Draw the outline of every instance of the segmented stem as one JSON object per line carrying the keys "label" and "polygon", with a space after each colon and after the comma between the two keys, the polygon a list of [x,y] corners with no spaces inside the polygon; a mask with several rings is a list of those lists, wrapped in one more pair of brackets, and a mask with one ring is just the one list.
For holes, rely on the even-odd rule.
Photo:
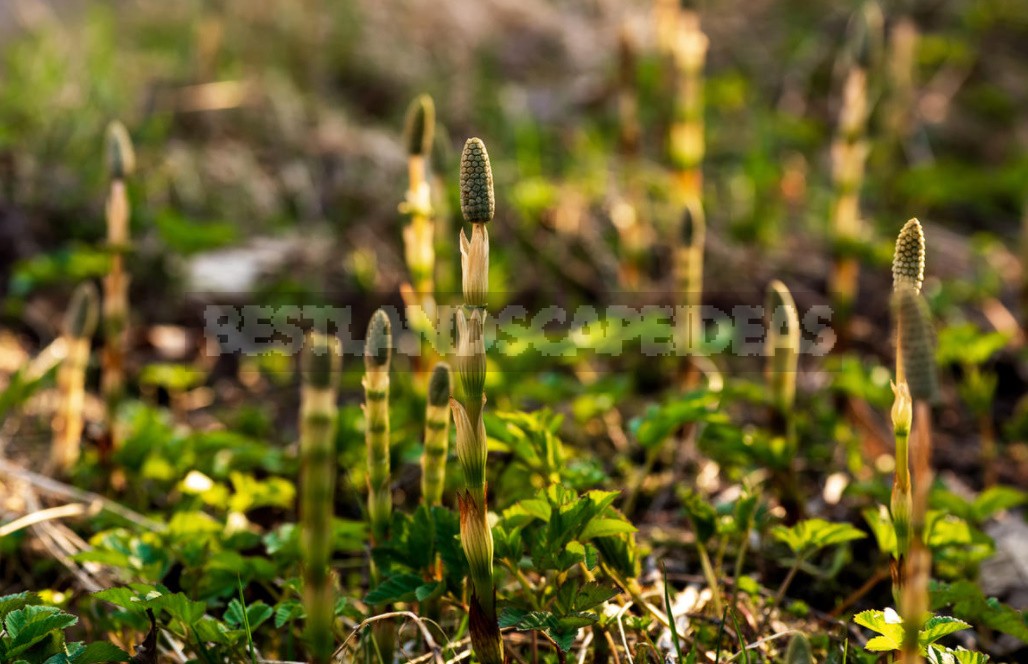
{"label": "segmented stem", "polygon": [[766,312],[769,322],[766,353],[767,359],[766,374],[771,402],[781,418],[785,421],[791,421],[795,398],[800,340],[800,327],[797,307],[789,290],[782,282],[775,280],[768,286]]}
{"label": "segmented stem", "polygon": [[685,205],[681,223],[680,233],[681,241],[675,252],[673,268],[678,298],[682,305],[677,316],[678,347],[695,354],[702,350],[703,342],[702,302],[703,288],[704,252],[706,232],[706,226],[703,211],[698,199]]}
{"label": "segmented stem", "polygon": [[70,469],[80,456],[80,443],[83,427],[82,409],[84,400],[85,374],[89,360],[91,339],[97,326],[99,299],[96,288],[92,283],[84,283],[77,288],[69,305],[62,336],[66,350],[66,355],[58,374],[58,388],[61,396],[59,410],[55,418],[51,452],[51,460],[56,470],[63,473]]}
{"label": "segmented stem", "polygon": [[703,73],[709,41],[701,29],[699,16],[694,10],[682,10],[677,17],[677,28],[672,51],[676,76],[673,113],[669,139],[669,155],[676,178],[677,202],[681,204],[701,200],[702,180],[701,167],[705,152],[704,127]]}
{"label": "segmented stem", "polygon": [[404,289],[404,298],[409,320],[416,329],[427,334],[435,324],[434,279],[435,257],[434,239],[435,235],[430,187],[427,176],[434,131],[434,105],[429,95],[419,95],[408,108],[405,132],[408,146],[408,172],[409,184],[404,202],[400,206],[400,211],[409,216],[409,223],[403,230],[405,258],[411,278],[410,290]]}
{"label": "segmented stem", "polygon": [[106,207],[109,249],[112,253],[110,271],[103,281],[104,291],[103,308],[104,330],[103,369],[101,388],[106,404],[109,430],[113,444],[118,444],[118,433],[116,423],[117,411],[124,394],[124,356],[127,339],[127,323],[129,314],[128,291],[129,278],[124,267],[124,255],[129,246],[129,209],[125,182],[119,179],[112,181]]}
{"label": "segmented stem", "polygon": [[450,370],[447,364],[439,362],[434,369],[429,385],[429,392],[426,408],[424,442],[424,450],[422,458],[422,495],[424,503],[430,507],[441,504],[445,480],[446,462],[448,451],[450,416],[449,404],[450,392]]}
{"label": "segmented stem", "polygon": [[457,431],[457,455],[464,472],[466,487],[458,496],[462,547],[468,560],[473,589],[470,606],[469,626],[473,649],[482,664],[503,664],[503,644],[497,621],[493,580],[493,542],[488,520],[486,475],[487,445],[482,413],[485,402],[484,388],[486,371],[484,328],[488,290],[489,241],[485,224],[492,219],[495,207],[490,163],[484,144],[479,138],[467,140],[462,156],[460,178],[462,212],[466,221],[472,224],[471,240],[462,232],[460,237],[465,307],[457,312],[458,340],[456,363],[458,398],[450,400]]}
{"label": "segmented stem", "polygon": [[368,465],[368,511],[373,543],[380,544],[387,538],[392,509],[390,455],[389,394],[390,383],[391,337],[389,320],[384,311],[379,308],[372,317],[367,333],[365,351],[365,373],[362,383],[365,393],[364,409],[366,424],[365,434]]}
{"label": "segmented stem", "polygon": [[859,199],[869,146],[865,136],[868,111],[866,70],[856,63],[849,69],[844,85],[837,134],[831,150],[834,197],[830,215],[837,256],[831,280],[831,289],[836,304],[844,315],[848,314],[855,299],[859,276],[859,264],[852,254],[852,245],[859,240],[861,233],[860,206]]}
{"label": "segmented stem", "polygon": [[334,646],[333,626],[335,601],[330,566],[333,539],[332,520],[336,478],[335,449],[335,433],[337,413],[334,380],[341,366],[339,340],[315,333],[308,336],[302,359],[303,382],[301,392],[300,435],[301,472],[300,483],[300,511],[303,564],[304,601],[307,619],[305,635],[310,653],[311,661],[321,663],[330,661]]}

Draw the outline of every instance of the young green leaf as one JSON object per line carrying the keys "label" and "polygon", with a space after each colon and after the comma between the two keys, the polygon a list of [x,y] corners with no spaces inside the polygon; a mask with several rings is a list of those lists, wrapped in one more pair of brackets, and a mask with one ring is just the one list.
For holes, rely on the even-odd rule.
{"label": "young green leaf", "polygon": [[849,524],[833,523],[820,519],[809,519],[800,522],[791,527],[777,526],[771,533],[774,538],[784,543],[795,553],[805,555],[826,547],[864,538],[866,534]]}
{"label": "young green leaf", "polygon": [[902,649],[904,632],[902,622],[892,609],[885,612],[878,610],[867,610],[854,616],[854,622],[875,632],[880,635],[869,640],[865,648],[873,652],[884,652]]}
{"label": "young green leaf", "polygon": [[597,517],[589,521],[583,529],[578,538],[583,541],[598,537],[603,537],[620,534],[633,533],[638,529],[624,518],[603,518]]}
{"label": "young green leaf", "polygon": [[994,516],[999,512],[1026,504],[1028,500],[1028,492],[1007,486],[994,486],[984,491],[976,497],[972,504],[972,508],[975,519],[980,523]]}

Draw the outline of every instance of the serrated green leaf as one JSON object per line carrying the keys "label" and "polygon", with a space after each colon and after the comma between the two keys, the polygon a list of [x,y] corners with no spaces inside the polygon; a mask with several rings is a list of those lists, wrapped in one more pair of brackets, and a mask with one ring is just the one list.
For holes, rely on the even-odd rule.
{"label": "serrated green leaf", "polygon": [[150,597],[150,604],[155,610],[163,608],[173,619],[177,619],[187,626],[191,626],[198,622],[205,614],[206,606],[204,602],[190,600],[182,592],[168,594],[163,593],[156,597]]}
{"label": "serrated green leaf", "polygon": [[884,611],[874,610],[868,610],[855,615],[853,619],[857,624],[877,632],[880,636],[872,638],[865,647],[872,651],[889,651],[901,648],[904,636],[902,624],[893,613],[891,620]]}
{"label": "serrated green leaf", "polygon": [[23,607],[9,613],[4,622],[8,639],[6,656],[10,658],[25,651],[46,637],[54,630],[62,630],[78,622],[78,618],[62,611],[57,607],[35,605]]}
{"label": "serrated green leaf", "polygon": [[848,523],[833,523],[820,519],[807,519],[798,523],[791,527],[779,526],[772,530],[772,536],[785,544],[795,553],[799,555],[806,555],[822,548],[864,538],[866,534]]}
{"label": "serrated green leaf", "polygon": [[303,606],[299,601],[293,600],[285,600],[276,606],[274,624],[276,628],[281,628],[287,623],[300,618],[304,615]]}
{"label": "serrated green leaf", "polygon": [[918,638],[920,646],[923,648],[945,636],[971,627],[969,624],[961,620],[947,616],[933,616],[926,621],[926,623],[920,631]]}
{"label": "serrated green leaf", "polygon": [[446,585],[441,582],[435,581],[433,582],[424,584],[418,587],[415,591],[415,598],[419,601],[423,601],[443,591]]}
{"label": "serrated green leaf", "polygon": [[881,552],[895,556],[897,545],[896,530],[886,507],[882,505],[877,508],[869,507],[862,511],[862,515],[870,527]]}
{"label": "serrated green leaf", "polygon": [[368,593],[365,600],[368,604],[374,605],[390,603],[401,601],[409,601],[415,598],[415,594],[418,588],[424,584],[424,579],[416,574],[404,573],[390,577]]}
{"label": "serrated green leaf", "polygon": [[201,537],[219,533],[223,530],[223,526],[211,516],[201,511],[184,511],[175,512],[169,522],[167,530],[168,534],[178,538],[189,537]]}
{"label": "serrated green leaf", "polygon": [[615,586],[610,586],[594,582],[589,582],[582,586],[574,598],[570,608],[575,611],[587,611],[605,602],[618,595],[621,591]]}
{"label": "serrated green leaf", "polygon": [[1002,486],[994,486],[984,491],[974,500],[972,507],[975,518],[980,522],[985,521],[1001,511],[1028,503],[1028,492],[1022,491],[1012,487]]}
{"label": "serrated green leaf", "polygon": [[591,544],[586,544],[585,549],[585,558],[584,563],[589,570],[595,569],[599,561],[599,552],[597,548]]}
{"label": "serrated green leaf", "polygon": [[139,612],[144,612],[147,607],[146,603],[140,600],[139,594],[130,588],[124,587],[118,587],[103,590],[92,594],[96,598],[105,601],[130,611]]}
{"label": "serrated green leaf", "polygon": [[575,614],[559,617],[549,612],[541,611],[528,611],[514,607],[506,607],[499,616],[498,621],[500,627],[513,627],[520,631],[528,631],[532,630],[543,631],[550,636],[562,651],[566,652],[570,649],[579,628],[593,624],[597,618],[588,614]]}
{"label": "serrated green leaf", "polygon": [[273,615],[274,611],[270,606],[260,600],[254,602],[247,605],[244,612],[242,603],[238,599],[234,599],[230,601],[224,616],[225,622],[234,627],[241,627],[248,625],[251,633],[262,623],[268,619]]}
{"label": "serrated green leaf", "polygon": [[10,612],[20,609],[30,604],[37,603],[39,600],[37,594],[27,591],[19,593],[7,595],[0,598],[0,621],[3,621]]}
{"label": "serrated green leaf", "polygon": [[971,581],[959,581],[951,584],[941,583],[933,584],[931,589],[932,607],[936,609],[951,605],[951,613],[960,618],[971,622],[978,623],[1028,642],[1028,614],[1001,603],[992,598],[986,598],[979,587]]}
{"label": "serrated green leaf", "polygon": [[954,649],[945,648],[934,643],[928,650],[928,661],[932,664],[986,664],[990,660],[989,656],[982,653],[967,650],[961,647]]}
{"label": "serrated green leaf", "polygon": [[898,650],[902,647],[902,636],[898,640],[888,636],[882,635],[871,638],[864,647],[869,651],[874,652],[886,652]]}
{"label": "serrated green leaf", "polygon": [[130,661],[130,655],[126,652],[111,643],[105,642],[95,642],[87,645],[79,653],[72,657],[73,664],[99,664],[109,662],[126,662]]}
{"label": "serrated green leaf", "polygon": [[962,546],[970,544],[972,540],[971,528],[966,521],[957,517],[935,512],[928,512],[926,528],[928,546],[934,549],[947,546]]}
{"label": "serrated green leaf", "polygon": [[215,619],[210,616],[205,615],[198,621],[192,627],[200,641],[226,645],[231,644],[233,640],[231,637],[227,627],[222,622]]}
{"label": "serrated green leaf", "polygon": [[594,518],[587,523],[579,536],[580,540],[585,541],[597,537],[603,537],[621,534],[633,533],[638,530],[626,520],[619,518]]}

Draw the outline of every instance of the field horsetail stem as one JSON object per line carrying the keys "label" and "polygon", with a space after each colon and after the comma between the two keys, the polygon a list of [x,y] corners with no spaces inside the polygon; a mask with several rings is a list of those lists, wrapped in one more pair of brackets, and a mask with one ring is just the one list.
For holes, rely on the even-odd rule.
{"label": "field horsetail stem", "polygon": [[51,461],[56,471],[65,474],[79,458],[83,419],[82,411],[84,400],[85,373],[89,362],[90,342],[98,323],[99,296],[94,283],[88,282],[80,285],[74,292],[65,317],[62,336],[65,349],[65,357],[59,371],[57,380],[60,397],[59,409],[54,422],[51,452]]}
{"label": "field horsetail stem", "polygon": [[330,566],[332,550],[332,522],[336,477],[335,448],[334,444],[337,413],[335,380],[341,368],[341,349],[337,339],[312,332],[307,338],[301,359],[302,383],[300,425],[300,448],[301,466],[300,489],[301,500],[300,509],[303,567],[304,602],[307,619],[305,636],[312,662],[322,663],[330,661],[334,646],[334,612],[335,602]]}
{"label": "field horsetail stem", "polygon": [[917,635],[929,611],[928,587],[931,568],[931,555],[924,541],[928,498],[933,476],[931,465],[931,404],[938,399],[938,385],[935,361],[934,336],[927,304],[916,289],[904,284],[897,292],[896,308],[901,342],[903,346],[902,358],[907,385],[913,405],[913,418],[911,432],[911,481],[912,491],[910,529],[910,548],[903,566],[900,608],[905,630],[903,662],[921,662]]}
{"label": "field horsetail stem", "polygon": [[673,274],[676,289],[681,299],[680,304],[685,306],[685,315],[681,317],[677,331],[678,343],[691,354],[699,354],[703,348],[703,324],[701,311],[703,290],[704,251],[705,247],[706,225],[702,207],[697,199],[685,205],[679,228],[680,242],[674,251]]}
{"label": "field horsetail stem", "polygon": [[435,232],[428,175],[434,134],[435,112],[432,97],[423,94],[414,99],[407,111],[405,134],[408,158],[408,189],[404,200],[399,207],[400,212],[408,216],[409,222],[403,231],[405,258],[412,283],[402,285],[401,290],[412,326],[423,334],[431,334],[435,324],[434,276],[435,264],[434,236]]}
{"label": "field horsetail stem", "polygon": [[124,358],[129,316],[128,290],[129,278],[125,269],[124,258],[130,246],[129,227],[129,205],[126,189],[126,179],[133,172],[135,164],[134,152],[128,132],[120,122],[115,121],[108,126],[106,138],[106,156],[110,182],[110,187],[106,204],[107,239],[111,257],[110,270],[103,282],[104,297],[103,306],[104,334],[103,369],[101,386],[107,409],[108,427],[112,445],[118,445],[117,411],[124,392]]}
{"label": "field horsetail stem", "polygon": [[487,445],[483,416],[486,363],[484,337],[485,309],[488,293],[489,240],[486,225],[493,217],[495,206],[491,168],[485,145],[479,138],[470,138],[465,144],[460,163],[460,202],[464,220],[472,225],[471,240],[461,231],[460,242],[465,306],[457,311],[458,341],[455,365],[459,389],[450,402],[455,422],[457,455],[464,472],[466,487],[458,496],[461,542],[468,561],[472,583],[469,624],[472,647],[482,664],[501,664],[504,660],[502,638],[498,627],[493,580],[493,541],[488,521],[486,473]]}
{"label": "field horsetail stem", "polygon": [[433,370],[429,384],[425,418],[424,449],[422,459],[422,492],[423,502],[429,507],[441,505],[445,483],[445,473],[448,450],[450,420],[449,405],[451,394],[451,384],[450,367],[445,363],[438,363]]}
{"label": "field horsetail stem", "polygon": [[389,401],[391,349],[391,325],[385,312],[380,309],[373,314],[367,330],[364,355],[365,373],[363,380],[365,395],[364,409],[366,425],[365,435],[367,451],[368,473],[368,516],[374,544],[382,544],[386,539],[392,511],[390,451]]}
{"label": "field horsetail stem", "polygon": [[873,30],[876,23],[870,10],[862,10],[861,15],[853,19],[854,32],[848,54],[836,135],[831,147],[832,180],[834,189],[830,215],[831,233],[835,258],[830,281],[830,288],[835,306],[844,319],[849,317],[857,294],[859,275],[859,262],[854,252],[863,235],[860,206],[860,199],[869,147],[867,128],[869,113],[868,82],[868,66]]}
{"label": "field horsetail stem", "polygon": [[775,280],[768,287],[766,302],[766,313],[769,325],[766,340],[766,351],[767,363],[765,371],[773,417],[773,433],[787,437],[791,445],[794,441],[794,428],[793,417],[800,346],[800,325],[798,311],[790,291],[781,281]]}
{"label": "field horsetail stem", "polygon": [[[905,377],[903,328],[897,311],[895,328],[896,342],[896,379],[893,387],[895,398],[891,414],[894,433],[896,468],[890,506],[897,543],[896,557],[892,564],[894,598],[899,605],[904,582],[903,567],[909,555],[912,532],[912,490],[911,486],[909,442],[913,416],[910,391]],[[910,220],[902,227],[896,242],[892,267],[894,296],[899,306],[900,292],[906,290],[918,293],[923,282],[925,261],[925,240],[919,221],[915,218]]]}
{"label": "field horsetail stem", "polygon": [[675,175],[676,204],[682,205],[701,200],[702,182],[701,167],[705,152],[704,127],[704,85],[703,74],[709,42],[701,28],[699,14],[693,9],[682,9],[677,14],[672,52],[675,79],[672,115],[669,140],[669,156]]}

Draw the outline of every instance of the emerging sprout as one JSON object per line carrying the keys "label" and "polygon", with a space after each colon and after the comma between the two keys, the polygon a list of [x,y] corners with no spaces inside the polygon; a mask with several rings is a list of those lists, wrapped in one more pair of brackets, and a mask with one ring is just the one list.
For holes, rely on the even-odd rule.
{"label": "emerging sprout", "polygon": [[64,321],[64,333],[73,338],[91,338],[96,329],[99,313],[99,295],[96,287],[91,281],[78,286],[74,292],[69,304]]}
{"label": "emerging sprout", "polygon": [[135,154],[129,134],[124,125],[118,121],[112,121],[108,126],[106,136],[106,149],[108,170],[111,178],[118,180],[127,178],[135,170]]}
{"label": "emerging sprout", "polygon": [[428,391],[428,401],[429,405],[438,407],[445,406],[449,403],[451,392],[450,368],[448,364],[440,362],[434,368],[430,379]]}
{"label": "emerging sprout", "polygon": [[488,154],[484,143],[478,138],[470,138],[465,143],[460,164],[460,200],[463,217],[468,223],[486,223],[492,220],[495,208],[492,173]]}
{"label": "emerging sprout", "polygon": [[789,290],[782,281],[775,280],[768,287],[766,304],[769,326],[766,344],[767,365],[766,374],[772,402],[784,417],[792,411],[795,398],[796,378],[800,341],[800,328],[797,308]]}
{"label": "emerging sprout", "polygon": [[786,664],[813,664],[814,661],[810,644],[805,635],[797,633],[790,639],[787,650],[785,660]]}
{"label": "emerging sprout", "polygon": [[435,112],[433,100],[428,94],[421,94],[413,100],[407,110],[405,126],[405,133],[408,155],[426,156],[430,154],[433,142],[435,118]]}
{"label": "emerging sprout", "polygon": [[387,314],[381,309],[377,309],[369,322],[365,343],[365,353],[364,358],[366,369],[373,369],[385,367],[390,363],[392,342],[391,337],[391,324]]}
{"label": "emerging sprout", "polygon": [[681,221],[681,236],[683,245],[689,246],[693,246],[696,240],[697,234],[704,233],[705,228],[703,219],[694,212],[693,205],[684,205]]}
{"label": "emerging sprout", "polygon": [[339,340],[333,337],[312,333],[308,337],[301,356],[301,370],[304,385],[318,389],[326,389],[332,386],[333,376],[339,372],[341,365],[341,354]]}

